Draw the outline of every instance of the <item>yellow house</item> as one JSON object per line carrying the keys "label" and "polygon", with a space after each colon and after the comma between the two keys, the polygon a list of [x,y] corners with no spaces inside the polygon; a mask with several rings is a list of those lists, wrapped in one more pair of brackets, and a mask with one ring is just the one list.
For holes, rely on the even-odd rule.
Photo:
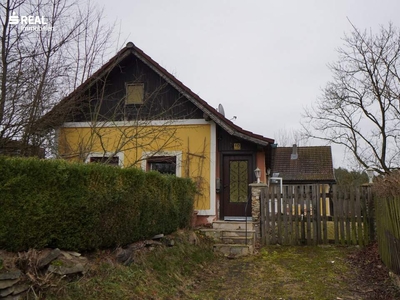
{"label": "yellow house", "polygon": [[249,184],[255,181],[254,169],[261,169],[262,181],[266,182],[266,170],[271,167],[269,153],[274,140],[245,130],[225,118],[222,106],[217,109],[212,107],[132,43],[130,42],[92,76],[67,97],[60,101],[42,120],[43,128],[55,130],[58,156],[73,161],[109,163],[126,168],[131,167],[140,168],[146,171],[154,170],[163,173],[192,178],[198,188],[195,205],[198,212],[198,223],[209,223],[215,220],[241,219],[251,215],[251,201]]}

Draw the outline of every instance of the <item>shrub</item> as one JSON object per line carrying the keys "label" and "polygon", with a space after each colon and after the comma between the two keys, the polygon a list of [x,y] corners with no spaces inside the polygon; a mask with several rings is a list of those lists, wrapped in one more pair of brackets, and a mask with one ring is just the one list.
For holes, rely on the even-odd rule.
{"label": "shrub", "polygon": [[373,191],[376,196],[381,198],[388,197],[396,197],[400,196],[400,171],[395,171],[384,176],[380,176],[374,179]]}
{"label": "shrub", "polygon": [[382,260],[388,268],[396,274],[400,275],[400,172],[397,171],[376,179],[373,186],[373,190],[375,201],[375,209],[377,234],[379,253]]}
{"label": "shrub", "polygon": [[190,180],[171,176],[164,176],[155,172],[146,173],[137,169],[123,169],[97,164],[80,164],[57,160],[41,160],[30,158],[14,158],[0,157],[0,247],[12,251],[21,251],[29,248],[58,247],[64,249],[83,251],[125,245],[159,233],[167,234],[188,225],[193,209],[194,185]]}

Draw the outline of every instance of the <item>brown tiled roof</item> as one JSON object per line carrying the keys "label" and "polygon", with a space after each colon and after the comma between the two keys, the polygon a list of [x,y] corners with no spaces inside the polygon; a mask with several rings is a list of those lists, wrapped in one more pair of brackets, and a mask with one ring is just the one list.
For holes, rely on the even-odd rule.
{"label": "brown tiled roof", "polygon": [[19,140],[15,140],[8,138],[0,138],[0,155],[17,156],[32,156],[42,158],[46,157],[45,156],[45,149],[41,148],[41,147],[29,144],[26,144]]}
{"label": "brown tiled roof", "polygon": [[60,126],[62,122],[58,124],[56,120],[60,119],[70,107],[74,105],[80,94],[92,86],[96,81],[104,76],[120,63],[122,60],[130,55],[134,55],[141,60],[160,76],[185,96],[207,116],[231,135],[250,141],[263,146],[274,143],[273,139],[265,137],[243,129],[232,122],[207,103],[175,77],[140,49],[130,42],[112,58],[88,79],[69,95],[62,100],[47,115],[43,117],[40,125],[37,129],[42,130],[46,128],[52,128]]}
{"label": "brown tiled roof", "polygon": [[297,147],[297,151],[298,155],[297,159],[291,159],[293,151],[293,147],[278,147],[273,150],[273,157],[271,175],[274,173],[279,173],[279,177],[282,177],[284,183],[297,183],[330,182],[334,183],[335,181],[332,159],[331,148],[330,146],[312,146],[308,147]]}

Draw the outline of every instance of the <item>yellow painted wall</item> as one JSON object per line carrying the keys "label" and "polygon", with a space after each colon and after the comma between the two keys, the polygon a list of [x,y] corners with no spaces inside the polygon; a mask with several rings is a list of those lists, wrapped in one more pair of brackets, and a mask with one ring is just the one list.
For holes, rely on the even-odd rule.
{"label": "yellow painted wall", "polygon": [[84,161],[89,153],[97,152],[102,153],[109,152],[113,153],[121,151],[124,155],[123,167],[140,167],[143,152],[166,151],[182,151],[181,177],[191,177],[198,187],[199,193],[196,197],[196,209],[201,210],[206,210],[210,209],[210,162],[211,128],[210,124],[194,125],[165,125],[159,126],[113,126],[109,127],[103,126],[98,126],[97,128],[81,127],[63,127],[58,130],[58,152],[60,156],[66,159],[77,161]]}

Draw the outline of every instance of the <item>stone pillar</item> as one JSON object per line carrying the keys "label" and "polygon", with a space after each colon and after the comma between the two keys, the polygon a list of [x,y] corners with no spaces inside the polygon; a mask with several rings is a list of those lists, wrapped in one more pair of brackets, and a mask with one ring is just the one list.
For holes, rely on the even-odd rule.
{"label": "stone pillar", "polygon": [[256,233],[256,241],[260,241],[261,236],[260,225],[260,214],[261,206],[260,202],[261,198],[261,189],[264,188],[268,187],[268,185],[264,183],[253,183],[249,185],[251,187],[252,203],[251,201],[252,207],[252,221],[254,222],[254,226]]}

